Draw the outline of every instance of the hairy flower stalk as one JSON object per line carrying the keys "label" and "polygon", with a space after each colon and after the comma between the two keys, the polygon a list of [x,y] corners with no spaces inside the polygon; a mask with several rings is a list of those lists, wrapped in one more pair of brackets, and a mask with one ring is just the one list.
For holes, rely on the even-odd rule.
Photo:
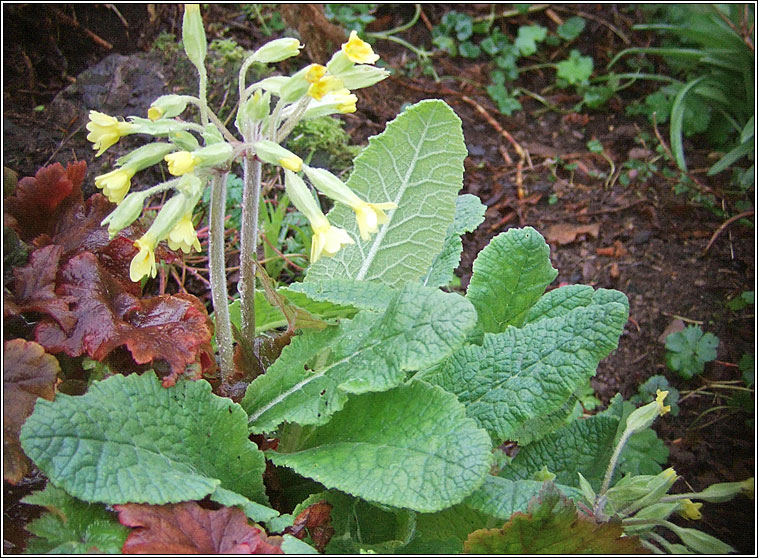
{"label": "hairy flower stalk", "polygon": [[216,339],[219,350],[221,375],[223,379],[233,372],[233,340],[229,312],[224,251],[224,227],[227,173],[221,180],[218,176],[213,176],[211,180],[211,197],[209,223],[209,269],[212,299],[214,311]]}
{"label": "hairy flower stalk", "polygon": [[261,182],[262,168],[261,161],[246,155],[243,160],[243,178],[244,184],[241,229],[240,234],[240,277],[238,288],[240,294],[241,316],[241,333],[245,339],[252,339],[255,335],[255,273],[257,246],[259,204],[261,191]]}

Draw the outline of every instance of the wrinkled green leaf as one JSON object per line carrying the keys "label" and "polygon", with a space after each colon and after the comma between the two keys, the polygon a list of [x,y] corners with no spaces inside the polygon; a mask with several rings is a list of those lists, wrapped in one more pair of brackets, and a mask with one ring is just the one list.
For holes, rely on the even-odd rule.
{"label": "wrinkled green leaf", "polygon": [[78,554],[104,553],[119,554],[129,531],[117,521],[115,515],[107,511],[103,505],[86,503],[71,496],[63,490],[48,483],[43,491],[33,493],[22,499],[23,503],[45,507],[48,511],[27,525],[26,529],[35,536],[27,542],[27,553]]}
{"label": "wrinkled green leaf", "polygon": [[484,219],[485,206],[481,202],[478,197],[468,194],[457,197],[454,221],[448,228],[442,251],[436,256],[430,268],[422,279],[422,284],[431,287],[439,287],[447,285],[452,281],[454,271],[460,263],[460,259],[463,248],[461,236],[476,229]]}
{"label": "wrinkled green leaf", "polygon": [[388,125],[385,132],[370,139],[368,147],[354,160],[355,169],[347,183],[359,196],[372,202],[395,202],[398,207],[388,212],[389,221],[367,241],[360,240],[354,211],[339,203],[327,214],[331,223],[348,231],[357,243],[342,248],[334,257],[321,259],[310,266],[305,280],[340,278],[377,281],[393,287],[406,281],[419,281],[442,248],[447,228],[453,221],[456,197],[462,185],[464,159],[467,155],[459,118],[443,101],[426,99],[407,109]]}
{"label": "wrinkled green leaf", "polygon": [[599,491],[609,461],[614,448],[613,444],[618,426],[618,419],[610,416],[594,416],[586,419],[573,421],[536,442],[522,447],[511,463],[500,472],[501,477],[514,480],[533,478],[533,474],[545,467],[556,476],[555,482],[570,486],[578,486],[579,479],[577,473],[581,472],[595,490]]}
{"label": "wrinkled green leaf", "polygon": [[490,242],[478,255],[473,265],[473,273],[466,295],[477,310],[480,325],[485,332],[498,333],[506,330],[509,325],[520,326],[524,321],[528,311],[542,295],[546,287],[554,280],[558,273],[552,266],[549,259],[549,248],[540,234],[530,226],[523,229],[511,229],[494,237]]}
{"label": "wrinkled green leaf", "polygon": [[[464,501],[467,506],[493,517],[503,520],[507,519],[517,512],[526,512],[530,501],[539,494],[544,485],[543,481],[529,480],[515,480],[489,475],[482,486]],[[556,485],[561,492],[568,497],[575,499],[580,498],[580,491],[568,486]]]}
{"label": "wrinkled green leaf", "polygon": [[140,375],[114,376],[93,384],[85,395],[76,397],[59,394],[54,402],[40,400],[22,429],[21,438],[23,449],[48,478],[73,496],[89,502],[158,504],[202,499],[220,486],[255,501],[266,502],[261,474],[265,467],[263,455],[249,439],[245,412],[229,399],[213,395],[207,381],[182,381],[172,388],[164,388],[153,372]]}
{"label": "wrinkled green leaf", "polygon": [[437,554],[460,554],[463,549],[463,544],[470,533],[478,529],[494,527],[500,523],[498,519],[491,517],[464,504],[459,504],[435,513],[416,514],[416,526],[414,539],[407,546],[399,549],[399,553],[432,555]]}
{"label": "wrinkled green leaf", "polygon": [[607,303],[575,308],[564,315],[540,320],[526,325],[522,328],[510,327],[501,334],[485,334],[482,346],[467,345],[457,351],[438,369],[425,375],[423,379],[441,386],[456,395],[467,408],[467,414],[473,418],[498,441],[509,439],[529,420],[556,411],[566,402],[576,388],[593,375],[600,360],[616,347],[628,315],[628,304],[609,300]]}
{"label": "wrinkled green leaf", "polygon": [[404,289],[396,291],[384,314],[363,311],[351,321],[343,321],[339,326],[316,333],[306,333],[294,339],[268,371],[251,383],[242,402],[250,417],[250,428],[256,432],[271,431],[284,421],[302,424],[323,424],[344,405],[348,393],[388,390],[403,381],[407,372],[421,369],[441,361],[463,344],[468,331],[474,327],[475,311],[462,296],[408,283]]}
{"label": "wrinkled green leaf", "polygon": [[476,426],[475,422],[465,416],[465,409],[452,394],[423,382],[415,381],[384,392],[353,395],[326,425],[314,428],[300,439],[298,446],[289,453],[268,452],[267,456],[277,465],[290,467],[299,474],[310,477],[330,488],[334,488],[373,502],[424,512],[434,512],[458,503],[480,486],[489,470],[491,458],[491,446],[488,435]]}
{"label": "wrinkled green leaf", "polygon": [[626,296],[618,291],[606,289],[596,289],[587,285],[568,285],[546,292],[529,310],[525,319],[525,323],[532,323],[545,318],[552,318],[566,315],[574,309],[592,306],[600,306],[614,302],[624,305],[628,304]]}
{"label": "wrinkled green leaf", "polygon": [[286,294],[288,298],[296,293],[303,295],[315,301],[337,305],[354,307],[361,310],[368,310],[378,312],[385,310],[396,293],[393,289],[381,283],[338,278],[334,279],[315,280],[299,283],[294,283],[289,286]]}

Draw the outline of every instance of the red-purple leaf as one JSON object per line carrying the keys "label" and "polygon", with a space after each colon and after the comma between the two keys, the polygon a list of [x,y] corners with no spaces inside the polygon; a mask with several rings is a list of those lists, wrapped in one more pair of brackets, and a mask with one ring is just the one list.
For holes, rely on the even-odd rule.
{"label": "red-purple leaf", "polygon": [[69,163],[65,170],[59,162],[39,169],[34,177],[27,177],[20,180],[14,195],[5,200],[5,209],[16,221],[17,232],[23,240],[30,241],[43,234],[51,235],[62,211],[72,204],[81,203],[82,199],[81,187],[86,171],[86,162]]}
{"label": "red-purple leaf", "polygon": [[55,321],[45,320],[36,326],[35,339],[52,353],[64,352],[73,358],[84,354],[101,361],[117,347],[125,345],[139,365],[158,359],[164,360],[171,366],[172,374],[164,379],[164,385],[171,386],[184,371],[187,365],[196,363],[200,365],[196,375],[212,372],[215,364],[210,343],[212,332],[212,323],[203,304],[196,297],[189,295],[165,295],[147,298],[138,298],[126,291],[124,285],[108,273],[93,254],[85,252],[76,256],[63,266],[58,276],[57,295],[73,301],[69,309],[76,319],[76,325],[68,331]]}
{"label": "red-purple leaf", "polygon": [[115,506],[122,524],[133,528],[123,547],[123,553],[129,554],[282,554],[280,537],[268,537],[262,529],[248,524],[245,514],[237,508],[222,508],[218,510],[205,510],[192,501],[178,504],[158,506],[151,505],[131,504]]}
{"label": "red-purple leaf", "polygon": [[62,252],[62,247],[51,245],[33,252],[27,265],[14,270],[14,300],[5,300],[4,315],[15,315],[25,312],[37,312],[50,315],[64,330],[69,331],[76,323],[76,318],[69,310],[69,303],[75,300],[71,297],[61,296],[55,292],[55,281]]}
{"label": "red-purple leaf", "polygon": [[55,393],[55,385],[60,367],[55,357],[46,353],[39,344],[21,339],[15,339],[4,343],[3,368],[3,420],[4,448],[3,461],[4,479],[14,484],[20,481],[30,469],[30,461],[23,452],[19,440],[20,428],[33,411],[38,396],[53,401]]}
{"label": "red-purple leaf", "polygon": [[288,528],[284,531],[300,539],[304,538],[306,528],[317,550],[322,553],[334,533],[334,529],[331,524],[331,515],[332,505],[326,501],[319,501],[309,506],[297,515],[292,526]]}

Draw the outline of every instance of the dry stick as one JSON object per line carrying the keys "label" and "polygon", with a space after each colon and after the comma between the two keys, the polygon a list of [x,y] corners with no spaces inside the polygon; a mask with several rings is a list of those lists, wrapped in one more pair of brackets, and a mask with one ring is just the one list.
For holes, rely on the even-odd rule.
{"label": "dry stick", "polygon": [[730,225],[738,220],[749,216],[754,214],[754,209],[751,209],[734,216],[725,221],[714,233],[711,238],[706,247],[703,254],[707,254],[712,245],[720,234]]}
{"label": "dry stick", "polygon": [[[304,271],[305,268],[299,266],[293,262],[282,252],[268,239],[265,233],[261,235],[263,239],[272,249],[277,255],[283,259],[286,263],[292,267],[297,271]],[[261,263],[267,260],[261,260],[260,264]]]}
{"label": "dry stick", "polygon": [[113,49],[113,45],[100,37],[90,30],[83,26],[75,19],[56,8],[52,9],[58,17],[65,23],[73,27],[82,31],[96,43],[106,49],[111,50]]}

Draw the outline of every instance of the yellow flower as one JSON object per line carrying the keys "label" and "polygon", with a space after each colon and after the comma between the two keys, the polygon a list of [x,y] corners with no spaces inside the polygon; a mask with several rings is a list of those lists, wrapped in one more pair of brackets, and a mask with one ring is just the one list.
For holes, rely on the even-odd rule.
{"label": "yellow flower", "polygon": [[335,103],[337,110],[341,113],[352,113],[356,111],[357,96],[351,93],[349,89],[343,88],[332,93],[329,98],[330,102]]}
{"label": "yellow flower", "polygon": [[341,45],[342,50],[352,62],[360,64],[372,64],[379,59],[379,55],[374,53],[371,46],[359,38],[356,31],[352,30],[350,34],[348,42]]}
{"label": "yellow flower", "polygon": [[170,173],[175,176],[181,176],[189,172],[191,172],[200,161],[195,155],[187,151],[179,151],[165,156],[163,160],[167,161]]}
{"label": "yellow flower", "polygon": [[193,248],[199,252],[201,248],[197,235],[192,222],[192,215],[189,211],[181,219],[170,232],[168,238],[168,245],[173,250],[181,249],[186,254],[190,253]]}
{"label": "yellow flower", "polygon": [[327,70],[325,66],[318,64],[312,64],[306,69],[305,77],[308,82],[312,84],[317,82],[323,78]]}
{"label": "yellow flower", "polygon": [[701,503],[695,503],[688,499],[684,499],[680,502],[682,507],[677,511],[680,515],[686,519],[691,520],[698,520],[702,518],[702,514],[699,509],[704,505]]}
{"label": "yellow flower", "polygon": [[386,223],[388,218],[384,211],[396,208],[398,206],[394,202],[376,203],[361,202],[352,206],[356,214],[356,219],[362,240],[367,241],[370,237],[370,233],[376,233],[378,230],[378,225]]}
{"label": "yellow flower", "polygon": [[98,150],[95,157],[98,157],[110,147],[117,143],[121,136],[128,135],[134,129],[132,124],[120,121],[113,117],[97,111],[91,110],[89,114],[90,120],[85,128],[90,132],[87,136],[87,140],[93,143],[93,149]]}
{"label": "yellow flower", "polygon": [[663,403],[665,399],[668,394],[668,391],[657,390],[656,399],[657,405],[658,403],[660,416],[662,416],[667,413],[671,411],[671,406],[667,405],[664,406]]}
{"label": "yellow flower", "polygon": [[327,94],[335,90],[341,89],[343,85],[342,81],[331,75],[327,75],[310,84],[307,94],[314,99],[318,101],[322,99]]}
{"label": "yellow flower", "polygon": [[284,168],[290,170],[294,172],[299,172],[302,168],[303,162],[301,158],[294,155],[290,157],[279,158],[279,165]]}
{"label": "yellow flower", "polygon": [[124,167],[96,177],[95,182],[96,187],[103,189],[103,194],[112,202],[118,204],[123,200],[130,188],[130,181],[135,173],[135,169],[128,167]]}
{"label": "yellow flower", "polygon": [[151,106],[148,110],[148,117],[151,121],[155,121],[159,119],[163,116],[164,112],[160,107],[155,106]]}
{"label": "yellow flower", "polygon": [[154,250],[157,243],[153,237],[146,233],[143,237],[134,242],[134,246],[140,250],[133,258],[130,265],[130,278],[133,282],[137,282],[146,276],[155,277],[157,273],[157,268],[155,260]]}
{"label": "yellow flower", "polygon": [[312,240],[310,259],[313,264],[323,255],[331,257],[335,255],[343,245],[350,244],[354,244],[354,241],[345,230],[331,225],[325,216],[321,215],[311,220],[311,225],[314,233]]}

